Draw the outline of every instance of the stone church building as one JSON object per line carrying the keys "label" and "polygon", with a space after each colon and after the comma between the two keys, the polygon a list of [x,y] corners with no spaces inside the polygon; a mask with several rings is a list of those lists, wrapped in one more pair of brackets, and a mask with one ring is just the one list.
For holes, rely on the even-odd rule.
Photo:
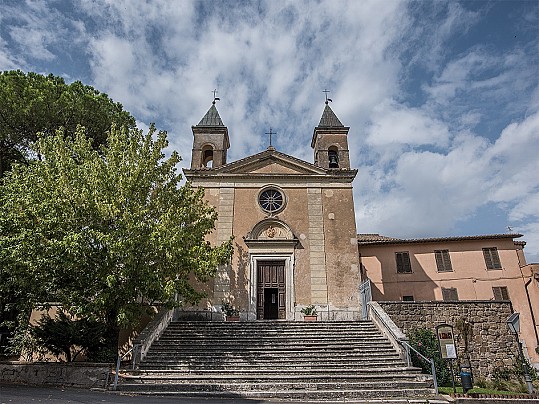
{"label": "stone church building", "polygon": [[316,306],[319,320],[356,320],[362,318],[359,286],[366,281],[372,287],[372,300],[406,302],[479,301],[485,303],[492,301],[511,301],[513,310],[521,313],[521,339],[532,363],[539,364],[539,264],[526,264],[523,252],[524,242],[515,240],[520,234],[510,234],[404,240],[372,234],[356,234],[352,183],[357,173],[350,165],[348,145],[349,127],[344,126],[332,110],[327,101],[319,123],[314,129],[311,142],[314,163],[307,162],[278,151],[270,145],[266,150],[233,162],[227,161],[227,152],[230,147],[228,129],[221,120],[214,102],[207,113],[193,129],[193,143],[191,167],[183,172],[193,186],[205,188],[205,199],[219,211],[216,229],[210,236],[210,242],[219,244],[234,236],[234,255],[229,265],[219,268],[216,279],[202,286],[208,297],[199,308],[218,312],[224,301],[239,308],[241,320],[262,320],[267,319],[302,320],[301,309],[311,304]]}
{"label": "stone church building", "polygon": [[313,132],[311,144],[314,152],[314,164],[280,152],[270,145],[265,151],[233,162],[227,162],[227,151],[230,145],[227,127],[223,124],[214,103],[198,125],[191,127],[194,135],[191,168],[183,172],[194,187],[204,187],[206,200],[218,210],[217,228],[210,241],[218,244],[234,236],[234,253],[230,266],[219,268],[215,283],[207,285],[209,298],[206,304],[213,306],[228,302],[240,308],[242,319],[280,319],[293,320],[303,318],[299,311],[307,305],[316,304],[320,318],[334,320],[357,319],[359,307],[357,288],[360,281],[360,272],[355,222],[352,182],[358,172],[350,167],[347,135],[350,129],[342,124],[327,103],[319,123]]}

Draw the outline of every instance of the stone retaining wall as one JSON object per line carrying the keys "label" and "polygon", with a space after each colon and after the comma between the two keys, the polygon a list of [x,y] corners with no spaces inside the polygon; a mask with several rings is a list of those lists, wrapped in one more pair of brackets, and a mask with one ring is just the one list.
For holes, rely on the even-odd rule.
{"label": "stone retaining wall", "polygon": [[378,301],[380,305],[396,324],[400,328],[406,333],[413,328],[427,328],[434,331],[437,325],[445,323],[453,326],[459,358],[464,362],[468,363],[464,350],[464,340],[457,326],[457,321],[463,319],[470,323],[472,332],[469,338],[469,356],[474,375],[478,377],[491,377],[494,370],[498,367],[513,367],[517,348],[515,337],[509,333],[506,322],[513,310],[510,302],[477,301],[455,302],[436,301],[430,302],[386,302]]}
{"label": "stone retaining wall", "polygon": [[112,364],[72,363],[38,362],[0,362],[0,383],[13,384],[46,385],[65,386],[85,388],[105,388],[108,383],[108,377],[112,368]]}

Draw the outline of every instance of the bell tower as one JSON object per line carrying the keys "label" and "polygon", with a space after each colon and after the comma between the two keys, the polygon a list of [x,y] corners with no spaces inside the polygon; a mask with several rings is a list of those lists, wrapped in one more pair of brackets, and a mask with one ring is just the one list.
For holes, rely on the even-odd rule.
{"label": "bell tower", "polygon": [[216,108],[215,103],[216,98],[212,103],[212,105],[206,114],[196,126],[192,126],[193,136],[194,136],[191,163],[191,169],[216,168],[226,164],[227,160],[227,151],[230,147],[228,132],[227,128],[223,123]]}
{"label": "bell tower", "polygon": [[349,127],[345,127],[340,121],[332,110],[329,105],[329,99],[326,99],[325,106],[319,125],[314,129],[311,146],[314,150],[314,164],[320,167],[330,169],[350,169],[349,152],[347,138]]}

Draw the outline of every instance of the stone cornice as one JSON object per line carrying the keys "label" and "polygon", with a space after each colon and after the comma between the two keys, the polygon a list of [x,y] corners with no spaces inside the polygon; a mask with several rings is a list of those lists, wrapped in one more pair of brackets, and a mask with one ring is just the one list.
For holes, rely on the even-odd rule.
{"label": "stone cornice", "polygon": [[287,183],[304,182],[309,182],[326,183],[330,182],[351,183],[354,179],[357,173],[358,169],[350,170],[330,170],[325,174],[299,174],[253,173],[218,173],[212,170],[197,170],[183,169],[185,177],[190,181],[195,182],[203,181],[220,182],[283,182]]}

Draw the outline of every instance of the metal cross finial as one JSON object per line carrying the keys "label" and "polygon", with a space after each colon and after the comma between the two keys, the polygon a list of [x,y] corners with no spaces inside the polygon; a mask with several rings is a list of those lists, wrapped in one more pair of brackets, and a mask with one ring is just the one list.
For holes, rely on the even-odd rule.
{"label": "metal cross finial", "polygon": [[214,98],[212,102],[213,105],[215,105],[215,102],[218,100],[220,100],[220,98],[216,97],[216,95],[218,91],[215,88],[212,92],[214,96]]}
{"label": "metal cross finial", "polygon": [[328,102],[332,102],[332,99],[328,98],[328,94],[330,91],[326,89],[322,91],[325,93],[325,98],[326,98],[325,103],[327,106]]}
{"label": "metal cross finial", "polygon": [[268,135],[269,135],[269,146],[270,148],[273,147],[272,144],[272,135],[278,134],[276,132],[272,132],[272,130],[271,126],[269,132],[264,133]]}

